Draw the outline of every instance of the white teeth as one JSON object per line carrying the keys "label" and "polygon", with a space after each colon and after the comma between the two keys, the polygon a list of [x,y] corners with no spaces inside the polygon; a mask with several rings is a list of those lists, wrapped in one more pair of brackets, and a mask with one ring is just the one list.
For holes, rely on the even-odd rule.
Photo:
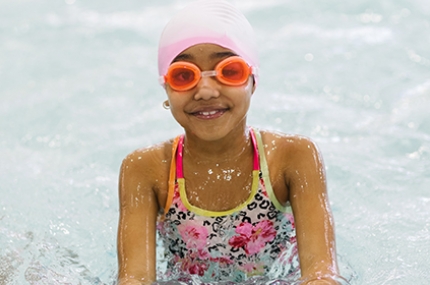
{"label": "white teeth", "polygon": [[202,115],[206,116],[213,115],[217,113],[217,111],[210,111],[208,112],[201,112]]}

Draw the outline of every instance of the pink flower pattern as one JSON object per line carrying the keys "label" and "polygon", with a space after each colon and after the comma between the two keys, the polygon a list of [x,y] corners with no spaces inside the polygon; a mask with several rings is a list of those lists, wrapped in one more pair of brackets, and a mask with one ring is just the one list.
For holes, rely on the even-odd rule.
{"label": "pink flower pattern", "polygon": [[182,270],[191,274],[202,276],[203,276],[208,267],[208,264],[197,259],[184,259],[182,262]]}
{"label": "pink flower pattern", "polygon": [[[191,212],[187,209],[180,198],[178,188],[176,188],[169,213],[164,218],[159,220],[157,227],[160,235],[164,240],[168,261],[168,270],[167,275],[174,274],[175,269],[189,274],[201,276],[205,280],[212,280],[221,276],[230,276],[234,272],[233,280],[239,281],[250,276],[264,274],[272,263],[285,251],[292,246],[296,246],[296,241],[294,227],[294,218],[292,214],[282,213],[273,206],[263,208],[263,201],[271,201],[263,187],[259,189],[254,202],[256,206],[247,208],[235,214],[236,216],[228,230],[224,232],[222,240],[219,234],[220,230],[216,224],[226,222],[229,217],[204,217]],[[294,251],[289,260],[291,264],[298,264],[297,251]],[[294,265],[290,270],[293,272],[298,265]],[[262,178],[259,186],[263,184]],[[235,272],[230,270],[236,268]],[[242,217],[247,217],[244,221]]]}
{"label": "pink flower pattern", "polygon": [[234,236],[229,240],[229,244],[234,248],[239,248],[243,247],[247,255],[252,255],[257,253],[265,247],[266,243],[270,242],[274,239],[276,235],[276,231],[273,226],[273,222],[268,220],[263,220],[254,226],[249,223],[241,223],[236,229],[236,233],[239,234]]}
{"label": "pink flower pattern", "polygon": [[186,224],[182,224],[178,226],[178,230],[180,234],[188,249],[203,249],[206,245],[206,240],[208,236],[208,230],[207,228],[203,226],[195,225],[195,224],[191,222]]}
{"label": "pink flower pattern", "polygon": [[178,207],[180,211],[185,212],[187,211],[187,209],[184,204],[183,204],[181,199],[180,196],[179,190],[177,185],[176,185],[174,193],[172,200],[172,204],[173,204]]}

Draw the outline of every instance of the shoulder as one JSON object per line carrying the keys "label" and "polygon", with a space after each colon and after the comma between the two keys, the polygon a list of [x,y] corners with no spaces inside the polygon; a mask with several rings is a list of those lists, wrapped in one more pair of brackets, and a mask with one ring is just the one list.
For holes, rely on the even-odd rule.
{"label": "shoulder", "polygon": [[318,151],[317,144],[310,138],[305,136],[292,134],[287,134],[279,132],[263,130],[260,130],[261,135],[266,151],[275,150],[284,152],[290,155],[297,155],[301,153],[312,152]]}
{"label": "shoulder", "polygon": [[123,159],[121,167],[121,176],[128,178],[138,177],[148,183],[156,181],[158,176],[160,178],[168,175],[168,170],[170,166],[172,155],[173,139],[158,144],[138,149],[130,153]]}
{"label": "shoulder", "polygon": [[123,163],[131,165],[136,166],[146,165],[150,163],[158,163],[162,159],[170,159],[171,155],[171,151],[173,144],[173,139],[169,140],[161,143],[142,148],[137,149],[130,153],[123,159]]}
{"label": "shoulder", "polygon": [[296,171],[302,167],[314,167],[323,164],[322,157],[317,145],[313,140],[306,136],[287,134],[279,132],[260,130],[261,135],[264,146],[264,149],[270,168],[274,168],[286,171]]}

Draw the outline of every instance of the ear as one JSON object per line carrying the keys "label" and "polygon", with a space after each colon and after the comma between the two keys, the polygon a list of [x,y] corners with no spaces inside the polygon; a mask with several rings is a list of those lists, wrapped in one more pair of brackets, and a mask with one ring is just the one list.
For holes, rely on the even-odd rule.
{"label": "ear", "polygon": [[252,93],[251,93],[252,95],[255,91],[257,86],[256,85],[256,84],[254,76],[252,76],[253,85],[252,89]]}

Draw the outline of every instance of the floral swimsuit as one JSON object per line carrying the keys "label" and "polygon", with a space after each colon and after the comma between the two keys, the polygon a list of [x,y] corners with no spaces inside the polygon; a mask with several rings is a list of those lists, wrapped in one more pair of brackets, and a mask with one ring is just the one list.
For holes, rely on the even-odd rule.
{"label": "floral swimsuit", "polygon": [[202,282],[215,281],[227,281],[240,282],[256,275],[265,275],[274,278],[286,277],[299,274],[299,265],[294,220],[290,205],[282,206],[274,195],[269,178],[268,170],[262,141],[259,132],[250,130],[254,151],[254,164],[252,188],[249,198],[242,204],[231,210],[220,212],[208,211],[191,205],[186,196],[182,165],[182,153],[184,136],[179,136],[175,141],[172,151],[173,155],[169,185],[169,192],[164,214],[160,218],[157,225],[160,236],[164,243],[165,253],[167,261],[167,271],[165,275],[171,278],[186,273],[193,275],[199,275]]}

